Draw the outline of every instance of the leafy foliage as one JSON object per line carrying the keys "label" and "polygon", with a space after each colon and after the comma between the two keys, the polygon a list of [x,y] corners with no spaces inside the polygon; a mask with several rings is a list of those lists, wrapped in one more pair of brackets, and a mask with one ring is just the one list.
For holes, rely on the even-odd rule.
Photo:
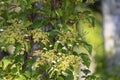
{"label": "leafy foliage", "polygon": [[[90,63],[89,54],[75,51],[75,48],[81,46],[85,49],[90,53],[92,52],[92,48],[91,45],[86,42],[83,35],[79,32],[78,28],[81,29],[78,25],[79,22],[83,20],[94,26],[94,17],[91,16],[91,12],[84,8],[83,3],[82,5],[82,0],[40,0],[36,1],[32,0],[1,0],[0,3],[0,35],[0,44],[1,50],[6,51],[8,50],[8,46],[12,44],[15,48],[15,51],[13,51],[13,54],[5,57],[0,61],[0,79],[7,80],[38,80],[36,79],[45,80],[74,80],[76,75],[74,75],[76,66],[80,68],[79,66],[80,64],[84,64],[84,66],[89,67]],[[79,75],[79,73],[76,74]]]}

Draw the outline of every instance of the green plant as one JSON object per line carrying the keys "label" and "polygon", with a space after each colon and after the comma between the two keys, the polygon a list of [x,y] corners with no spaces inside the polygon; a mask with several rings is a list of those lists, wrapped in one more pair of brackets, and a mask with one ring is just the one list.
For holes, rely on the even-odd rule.
{"label": "green plant", "polygon": [[[82,3],[82,0],[39,0],[35,2],[34,0],[1,0],[0,3],[0,30],[1,28],[0,35],[0,44],[1,50],[7,51],[7,46],[11,45],[15,46],[15,49],[14,54],[4,57],[0,62],[0,79],[7,80],[38,80],[36,79],[45,80],[73,80],[78,79],[79,71],[79,65],[82,64],[87,67],[89,67],[90,63],[89,54],[87,54],[92,52],[92,46],[86,42],[84,38],[84,34],[80,32],[81,27],[79,27],[79,22],[83,21],[85,22],[89,22],[89,26],[94,26],[94,17],[91,16],[91,12],[85,8],[84,7]],[[83,53],[82,51],[78,53],[75,49],[80,46],[88,51],[89,52]],[[85,75],[86,79],[88,78],[87,74]],[[82,72],[86,73],[86,70]],[[73,74],[76,73],[76,75]]]}

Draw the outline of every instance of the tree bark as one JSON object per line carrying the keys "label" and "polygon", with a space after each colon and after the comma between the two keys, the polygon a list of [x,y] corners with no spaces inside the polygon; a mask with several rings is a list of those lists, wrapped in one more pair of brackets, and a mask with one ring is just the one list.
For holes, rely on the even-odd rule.
{"label": "tree bark", "polygon": [[111,71],[112,72],[111,70],[113,70],[114,74],[119,74],[116,72],[119,72],[120,74],[120,69],[116,68],[120,66],[120,0],[102,0],[102,4],[103,20],[103,28],[104,32],[103,30],[105,45],[105,49],[107,54],[106,58],[107,56],[107,62],[106,60],[107,66],[107,71]]}

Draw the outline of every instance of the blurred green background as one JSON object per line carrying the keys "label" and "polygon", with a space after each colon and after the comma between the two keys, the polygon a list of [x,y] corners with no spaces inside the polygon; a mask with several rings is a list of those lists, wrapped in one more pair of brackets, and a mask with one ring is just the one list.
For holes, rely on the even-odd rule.
{"label": "blurred green background", "polygon": [[106,69],[107,68],[106,65],[106,54],[104,49],[104,45],[103,30],[103,17],[101,8],[102,8],[101,4],[101,0],[97,0],[94,4],[88,6],[90,7],[88,7],[91,11],[92,9],[93,14],[95,18],[96,24],[95,22],[95,27],[93,28],[86,26],[85,27],[84,31],[86,34],[86,39],[88,42],[89,43],[93,46],[93,51],[92,56],[94,60],[93,61],[95,67],[94,72],[95,75],[102,78],[102,80],[120,80],[120,77],[113,74],[107,72]]}

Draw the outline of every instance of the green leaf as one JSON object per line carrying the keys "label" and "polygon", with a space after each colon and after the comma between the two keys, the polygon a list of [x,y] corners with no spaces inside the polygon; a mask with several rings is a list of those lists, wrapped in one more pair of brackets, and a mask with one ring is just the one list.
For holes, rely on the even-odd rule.
{"label": "green leaf", "polygon": [[90,59],[88,55],[84,53],[81,53],[80,55],[82,59],[83,62],[81,62],[89,68],[90,64]]}
{"label": "green leaf", "polygon": [[98,78],[100,79],[98,79],[96,76],[92,75],[88,75],[86,78],[86,80],[105,80],[103,79]]}
{"label": "green leaf", "polygon": [[22,46],[20,43],[16,43],[15,45],[16,49],[15,47],[15,53],[19,52],[21,50]]}
{"label": "green leaf", "polygon": [[73,73],[74,71],[70,69],[68,69],[64,72],[68,75],[66,76],[63,75],[64,80],[74,80],[74,76]]}
{"label": "green leaf", "polygon": [[92,46],[90,44],[86,44],[85,48],[86,48],[91,55],[92,52]]}
{"label": "green leaf", "polygon": [[0,67],[2,67],[2,61],[0,61]]}
{"label": "green leaf", "polygon": [[94,28],[95,26],[95,18],[92,16],[87,16],[87,21],[88,19],[89,23],[91,23]]}
{"label": "green leaf", "polygon": [[90,73],[90,70],[87,69],[83,69],[85,70],[82,70],[86,76],[87,75]]}
{"label": "green leaf", "polygon": [[72,54],[76,56],[79,56],[79,53],[75,51],[74,50]]}
{"label": "green leaf", "polygon": [[63,47],[60,41],[56,41],[54,45],[54,49],[57,51],[61,51],[62,47]]}
{"label": "green leaf", "polygon": [[12,74],[16,74],[18,71],[17,67],[15,67],[11,69]]}
{"label": "green leaf", "polygon": [[55,29],[56,30],[49,31],[50,37],[55,37],[53,36],[59,35],[60,31],[59,33],[59,30]]}
{"label": "green leaf", "polygon": [[3,59],[2,60],[2,66],[3,70],[7,69],[8,65],[11,64],[11,61],[5,58]]}
{"label": "green leaf", "polygon": [[26,80],[25,76],[21,75],[17,75],[14,79],[15,80]]}
{"label": "green leaf", "polygon": [[58,9],[55,11],[58,17],[62,16],[63,14],[61,9]]}
{"label": "green leaf", "polygon": [[27,66],[32,66],[34,63],[34,59],[33,58],[29,58],[27,62]]}
{"label": "green leaf", "polygon": [[81,41],[81,43],[82,43],[84,48],[91,54],[92,52],[92,46],[86,42],[85,41]]}
{"label": "green leaf", "polygon": [[55,50],[57,51],[59,43],[57,42],[55,42],[54,47]]}
{"label": "green leaf", "polygon": [[24,61],[24,57],[23,54],[18,54],[20,55],[16,55],[15,58],[15,63],[19,63],[18,62],[22,63]]}
{"label": "green leaf", "polygon": [[85,15],[91,14],[91,11],[86,10],[82,12],[84,13],[82,14],[87,14]]}
{"label": "green leaf", "polygon": [[60,76],[58,76],[56,80],[64,80],[64,78]]}
{"label": "green leaf", "polygon": [[0,80],[6,80],[1,78],[0,78]]}
{"label": "green leaf", "polygon": [[32,77],[31,76],[31,72],[29,71],[25,71],[24,75],[28,78]]}
{"label": "green leaf", "polygon": [[69,0],[65,0],[64,2],[64,6],[65,10],[67,9],[70,4]]}
{"label": "green leaf", "polygon": [[56,75],[57,72],[58,74],[59,70],[58,69],[54,69],[50,71],[52,72],[49,73],[50,78],[51,78]]}
{"label": "green leaf", "polygon": [[25,6],[27,5],[27,1],[25,0],[20,0],[19,3],[20,6],[23,12],[25,11]]}
{"label": "green leaf", "polygon": [[32,23],[30,21],[26,21],[25,20],[24,25],[25,28],[30,26]]}
{"label": "green leaf", "polygon": [[30,46],[31,45],[27,42],[24,42],[25,49],[28,53],[29,52]]}

